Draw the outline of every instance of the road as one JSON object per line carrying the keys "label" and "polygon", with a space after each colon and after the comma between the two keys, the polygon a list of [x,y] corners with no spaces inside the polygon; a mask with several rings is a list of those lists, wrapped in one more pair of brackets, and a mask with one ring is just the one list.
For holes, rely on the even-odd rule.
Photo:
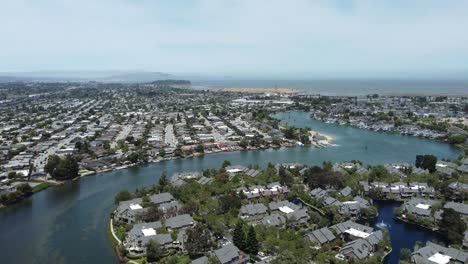
{"label": "road", "polygon": [[173,124],[168,123],[165,128],[165,144],[173,148],[175,148],[177,145],[177,141],[174,132]]}
{"label": "road", "polygon": [[206,127],[212,127],[212,132],[211,130],[212,135],[214,138],[215,142],[226,142],[226,140],[224,136],[220,134],[217,130],[206,117],[202,116],[204,120],[204,123]]}
{"label": "road", "polygon": [[124,125],[121,130],[114,139],[111,145],[111,148],[116,149],[117,145],[117,142],[122,139],[125,139],[131,131],[133,129],[133,125]]}

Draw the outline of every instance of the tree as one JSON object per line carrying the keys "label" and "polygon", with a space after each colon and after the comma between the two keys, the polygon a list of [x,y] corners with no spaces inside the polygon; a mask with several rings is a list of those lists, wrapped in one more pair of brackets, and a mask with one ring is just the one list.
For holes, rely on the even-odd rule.
{"label": "tree", "polygon": [[410,250],[406,248],[401,248],[400,253],[400,260],[403,261],[410,262],[411,260],[412,253],[411,250]]}
{"label": "tree", "polygon": [[242,222],[238,222],[235,227],[233,234],[233,242],[239,249],[243,250],[245,249],[246,241],[245,236],[243,223]]}
{"label": "tree", "polygon": [[462,219],[460,214],[451,208],[445,208],[442,214],[442,218],[439,223],[440,232],[445,235],[450,243],[459,244],[463,241],[464,237],[464,233],[466,229],[466,222]]}
{"label": "tree", "polygon": [[200,153],[204,153],[204,145],[203,144],[199,144],[199,146],[198,144],[195,150],[196,152]]}
{"label": "tree", "polygon": [[249,143],[246,139],[242,139],[239,144],[239,146],[243,148],[244,149],[246,149],[248,147]]}
{"label": "tree", "polygon": [[231,162],[227,160],[224,160],[222,164],[222,168],[225,168],[231,165]]}
{"label": "tree", "polygon": [[127,160],[131,162],[132,163],[137,163],[139,159],[139,154],[135,152],[133,152],[127,156]]}
{"label": "tree", "polygon": [[117,204],[122,201],[126,201],[132,199],[133,197],[131,193],[126,190],[122,190],[115,196],[114,200],[115,204]]}
{"label": "tree", "polygon": [[74,178],[78,176],[79,166],[77,161],[72,155],[68,155],[63,159],[56,155],[50,155],[47,163],[44,168],[46,172],[50,174],[54,179],[60,180],[64,180]]}
{"label": "tree", "polygon": [[253,226],[254,225],[251,225],[248,231],[245,243],[245,250],[249,253],[253,254],[257,254],[259,249],[259,244],[257,239],[255,230]]}
{"label": "tree", "polygon": [[17,191],[18,191],[24,195],[28,195],[32,193],[32,189],[30,185],[27,183],[23,183],[17,186]]}
{"label": "tree", "polygon": [[144,222],[152,222],[159,221],[163,215],[163,212],[155,205],[151,205],[146,211],[145,213],[139,216],[139,220],[143,221]]}
{"label": "tree", "polygon": [[209,230],[201,224],[199,223],[192,228],[188,229],[186,233],[187,237],[187,242],[186,240],[185,246],[191,257],[195,256],[200,255],[210,250],[211,244],[211,236]]}
{"label": "tree", "polygon": [[293,178],[292,174],[287,171],[286,170],[283,166],[280,166],[278,171],[279,177],[279,181],[281,185],[284,185],[291,186],[293,182]]}
{"label": "tree", "polygon": [[159,178],[159,185],[162,187],[166,187],[164,186],[168,185],[168,181],[166,172],[164,171],[163,171]]}
{"label": "tree", "polygon": [[421,168],[427,170],[429,170],[430,173],[434,172],[436,169],[437,157],[433,155],[417,155],[416,158],[415,165],[417,168]]}
{"label": "tree", "polygon": [[159,243],[156,241],[152,239],[150,239],[146,245],[147,259],[150,262],[156,262],[160,260],[163,254],[162,249]]}
{"label": "tree", "polygon": [[17,175],[15,171],[11,171],[13,172],[9,172],[8,175],[8,179],[14,179]]}

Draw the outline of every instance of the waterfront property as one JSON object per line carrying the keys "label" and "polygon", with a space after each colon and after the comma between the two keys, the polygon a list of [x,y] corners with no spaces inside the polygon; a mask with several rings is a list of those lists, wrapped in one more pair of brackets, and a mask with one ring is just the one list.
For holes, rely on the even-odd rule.
{"label": "waterfront property", "polygon": [[412,261],[416,264],[423,264],[430,263],[441,264],[445,264],[452,263],[457,264],[468,263],[468,253],[462,251],[454,248],[447,248],[431,242],[427,242],[425,246],[419,249],[412,254]]}

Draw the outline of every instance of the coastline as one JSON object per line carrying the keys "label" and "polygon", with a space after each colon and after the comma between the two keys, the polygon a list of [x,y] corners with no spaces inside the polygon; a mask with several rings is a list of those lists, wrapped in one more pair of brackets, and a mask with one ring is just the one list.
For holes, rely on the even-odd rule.
{"label": "coastline", "polygon": [[269,88],[265,87],[265,88],[244,87],[243,87],[230,87],[226,88],[216,89],[212,91],[228,92],[239,93],[269,93],[284,94],[288,94],[292,95],[293,94],[297,94],[303,92],[302,90],[287,88]]}
{"label": "coastline", "polygon": [[310,134],[312,137],[317,136],[321,136],[326,138],[326,142],[327,140],[329,144],[330,143],[336,140],[336,138],[330,135],[319,132],[314,130],[310,130]]}

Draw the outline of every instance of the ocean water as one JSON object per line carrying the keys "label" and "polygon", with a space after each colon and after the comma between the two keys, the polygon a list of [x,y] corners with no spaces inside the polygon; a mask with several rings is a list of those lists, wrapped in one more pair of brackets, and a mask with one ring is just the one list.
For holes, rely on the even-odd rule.
{"label": "ocean water", "polygon": [[276,87],[281,88],[285,88],[298,89],[308,94],[335,95],[357,96],[370,94],[391,95],[438,95],[461,96],[468,96],[468,80],[200,80],[192,81],[193,85],[196,89],[217,89],[229,87],[248,87],[256,88],[261,87],[272,88]]}

